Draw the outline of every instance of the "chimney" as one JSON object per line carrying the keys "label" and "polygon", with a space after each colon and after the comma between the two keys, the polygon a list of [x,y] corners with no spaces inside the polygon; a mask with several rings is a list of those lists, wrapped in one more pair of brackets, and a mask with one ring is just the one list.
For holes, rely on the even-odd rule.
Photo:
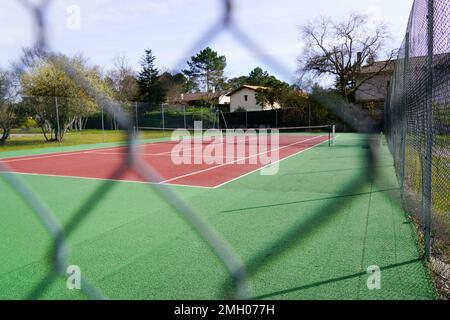
{"label": "chimney", "polygon": [[357,72],[361,72],[361,67],[363,62],[362,59],[362,52],[358,52],[357,55]]}

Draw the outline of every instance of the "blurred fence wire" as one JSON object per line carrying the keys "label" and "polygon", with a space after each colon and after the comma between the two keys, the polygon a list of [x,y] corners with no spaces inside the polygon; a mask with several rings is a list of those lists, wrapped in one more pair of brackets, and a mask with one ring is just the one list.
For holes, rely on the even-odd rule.
{"label": "blurred fence wire", "polygon": [[[430,235],[431,218],[449,214],[449,140],[448,133],[450,120],[448,111],[449,95],[448,73],[449,65],[449,43],[445,36],[449,34],[448,19],[450,5],[447,0],[416,0],[410,20],[409,32],[396,66],[396,74],[391,86],[390,100],[386,109],[386,131],[396,162],[404,193],[412,192],[423,196],[424,212],[426,230]],[[257,272],[270,260],[275,259],[294,242],[300,241],[313,231],[310,226],[317,228],[339,212],[343,202],[330,203],[316,211],[308,221],[294,224],[292,229],[266,248],[255,253],[254,258],[245,264],[234,250],[209,223],[204,220],[201,215],[169,187],[161,184],[148,184],[149,188],[159,193],[197,232],[226,267],[234,287],[233,298],[252,298],[249,277]],[[4,174],[8,181],[36,213],[54,239],[54,245],[49,252],[52,273],[37,286],[29,298],[39,298],[58,276],[64,276],[69,256],[69,246],[65,240],[95,208],[112,188],[114,182],[106,181],[95,191],[66,225],[59,225],[55,215],[37,195],[18,175]],[[114,171],[114,178],[120,177],[128,168],[132,168],[148,181],[160,180],[157,171],[132,151],[138,142],[134,130],[134,117],[124,112],[119,103],[112,101],[92,84],[86,77],[61,60],[57,60],[67,75],[78,83],[101,106],[103,110],[117,121],[120,127],[128,132],[129,157]],[[324,95],[317,97],[332,113],[342,119],[343,104],[347,107],[345,122],[360,132],[369,133],[366,143],[366,163],[369,171],[357,177],[342,190],[342,194],[353,194],[374,181],[377,174],[376,168],[378,139],[373,138],[376,126],[364,111],[344,101]],[[264,54],[265,50],[235,24],[233,0],[223,0],[223,16],[193,43],[189,56],[213,40],[219,33],[227,31],[240,43],[263,62],[282,74],[290,74],[280,62]],[[48,56],[52,56],[51,44],[46,40],[47,29],[46,12],[52,4],[51,0],[38,2],[22,0],[23,7],[30,12],[30,16],[35,22],[37,48]],[[97,299],[104,298],[100,290],[83,278],[83,289],[88,298]],[[4,164],[0,164],[0,171],[8,171]],[[433,31],[438,24],[441,29]],[[428,44],[422,41],[431,38]],[[275,253],[274,248],[283,248]],[[352,107],[355,112],[348,114]]]}
{"label": "blurred fence wire", "polygon": [[401,46],[395,66],[395,72],[390,85],[390,90],[385,111],[386,134],[394,157],[395,165],[401,186],[405,207],[423,227],[425,254],[428,258],[432,254],[449,256],[450,208],[450,82],[449,74],[450,66],[450,1],[440,1],[416,0],[409,19],[406,35]]}

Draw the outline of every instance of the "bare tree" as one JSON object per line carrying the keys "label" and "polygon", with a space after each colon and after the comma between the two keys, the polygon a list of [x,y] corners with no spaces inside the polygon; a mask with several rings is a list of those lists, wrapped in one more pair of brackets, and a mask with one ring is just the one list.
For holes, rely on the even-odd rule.
{"label": "bare tree", "polygon": [[[139,89],[137,79],[137,74],[129,62],[129,60],[123,55],[117,55],[113,61],[113,68],[108,71],[106,79],[114,93],[114,99],[120,102],[122,106],[122,108],[130,113],[133,113],[135,106],[132,102],[137,100],[139,93]],[[114,116],[110,118],[111,127],[116,131],[119,127],[118,123]]]}
{"label": "bare tree", "polygon": [[[336,88],[341,95],[349,99],[353,98],[356,91],[365,83],[387,69],[390,65],[395,55],[395,51],[385,51],[386,41],[390,36],[387,26],[381,22],[375,25],[370,25],[367,16],[359,14],[351,14],[347,20],[336,22],[329,18],[322,17],[313,21],[306,23],[301,29],[302,36],[305,42],[305,48],[299,60],[300,66],[299,70],[301,78],[307,75],[320,76],[326,75],[334,77]],[[366,64],[375,70],[365,75],[360,74],[361,67]],[[383,57],[384,61],[376,62],[377,57]],[[358,75],[358,82],[354,81]]]}
{"label": "bare tree", "polygon": [[18,94],[16,77],[12,72],[4,71],[0,70],[0,128],[1,132],[0,137],[0,144],[2,144],[9,138],[11,129],[17,118],[16,109],[15,111],[17,94]]}
{"label": "bare tree", "polygon": [[113,69],[109,71],[107,75],[110,79],[114,88],[116,99],[121,102],[127,102],[135,100],[138,93],[138,88],[136,80],[136,73],[125,56],[120,55],[115,57],[113,61],[114,65]]}

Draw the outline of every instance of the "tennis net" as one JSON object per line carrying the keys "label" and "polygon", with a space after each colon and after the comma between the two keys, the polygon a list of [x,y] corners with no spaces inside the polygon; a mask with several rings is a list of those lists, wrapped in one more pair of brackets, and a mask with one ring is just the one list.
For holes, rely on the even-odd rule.
{"label": "tennis net", "polygon": [[283,146],[295,145],[309,142],[316,143],[316,140],[322,142],[328,142],[329,147],[335,144],[335,125],[308,126],[300,127],[264,128],[264,127],[241,129],[204,129],[199,125],[195,128],[187,129],[179,128],[141,127],[135,127],[135,132],[143,139],[162,138],[161,142],[174,143],[184,140],[200,141],[204,144],[218,143],[235,144],[239,145],[242,144],[258,144],[265,143],[269,145],[276,144]]}

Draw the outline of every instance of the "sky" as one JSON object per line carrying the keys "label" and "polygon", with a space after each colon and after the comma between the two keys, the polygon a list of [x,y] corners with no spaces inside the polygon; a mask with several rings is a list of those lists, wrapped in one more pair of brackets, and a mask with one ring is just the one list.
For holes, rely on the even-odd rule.
{"label": "sky", "polygon": [[[206,41],[199,41],[204,34],[221,19],[224,6],[221,0],[52,0],[46,12],[47,32],[49,45],[52,50],[69,55],[82,53],[91,64],[100,66],[106,70],[112,67],[114,59],[119,55],[125,56],[133,67],[138,69],[140,59],[147,48],[152,49],[159,69],[163,71],[175,71],[185,67],[185,62],[200,49],[209,46],[227,58],[227,67],[224,74],[229,78],[247,74],[258,65],[283,80],[291,83],[295,81],[298,64],[297,59],[303,47],[299,29],[307,21],[320,16],[329,16],[336,20],[345,19],[350,12],[366,13],[372,23],[382,20],[389,25],[392,35],[389,45],[390,49],[397,48],[403,39],[413,0],[272,0],[235,0],[233,10],[235,25],[246,33],[257,45],[257,52],[250,50],[232,33],[227,31],[215,32],[213,37]],[[5,68],[21,57],[22,48],[32,46],[36,37],[36,25],[29,10],[25,9],[22,0],[0,0],[0,67]],[[38,4],[39,0],[28,0],[29,3]]]}

